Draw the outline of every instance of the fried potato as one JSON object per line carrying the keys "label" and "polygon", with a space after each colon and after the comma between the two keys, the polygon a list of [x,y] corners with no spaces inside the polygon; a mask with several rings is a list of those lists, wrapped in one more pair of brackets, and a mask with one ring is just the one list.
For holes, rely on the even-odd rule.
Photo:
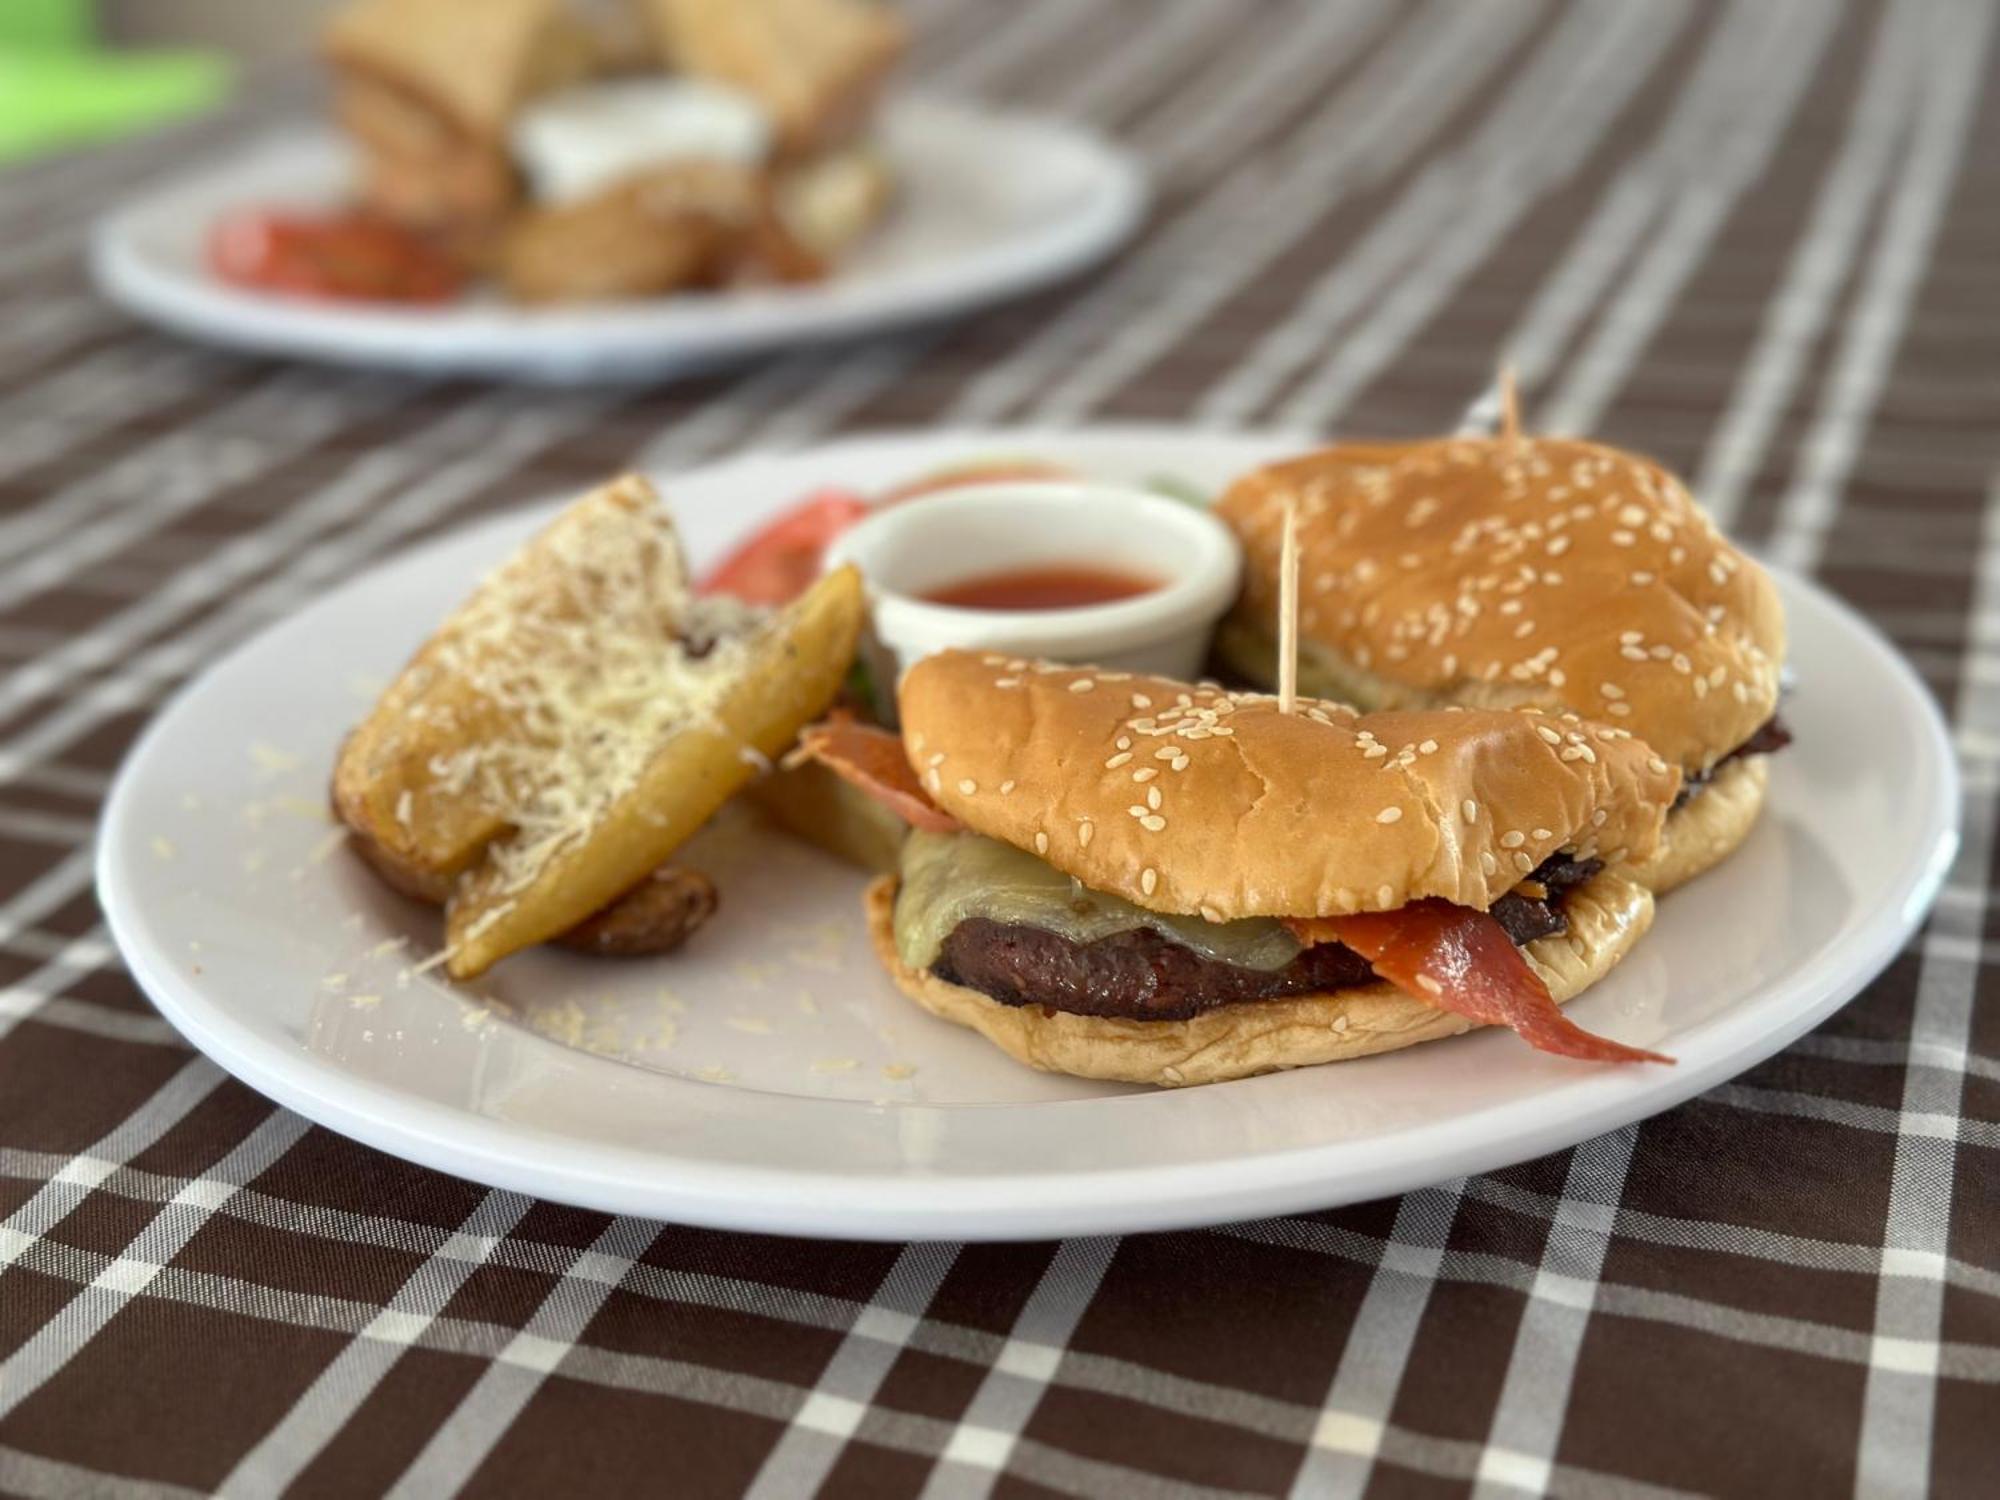
{"label": "fried potato", "polygon": [[896,873],[908,826],[890,810],[841,779],[821,764],[811,763],[781,769],[751,785],[745,794],[786,831],[849,863],[876,874]]}
{"label": "fried potato", "polygon": [[663,865],[607,907],[552,940],[559,946],[595,956],[655,956],[678,948],[718,907],[718,893],[712,881],[704,873]]}
{"label": "fried potato", "polygon": [[[719,896],[711,879],[700,872],[664,865],[605,907],[553,940],[557,945],[584,953],[615,956],[657,955],[674,950],[716,911]],[[454,884],[400,864],[364,834],[351,830],[350,846],[384,883],[404,895],[433,906],[444,906]]]}
{"label": "fried potato", "polygon": [[462,877],[447,908],[447,970],[454,978],[473,978],[508,954],[567,931],[629,889],[657,867],[833,700],[852,661],[864,604],[858,573],[845,567],[822,580],[741,644],[705,713],[688,717],[651,748],[632,780],[581,828],[565,829],[524,851],[524,833],[490,849],[488,860]]}
{"label": "fried potato", "polygon": [[673,634],[687,585],[677,543],[645,481],[630,477],[602,487],[571,507],[490,576],[417,654],[346,743],[335,767],[332,796],[337,814],[371,849],[370,862],[397,873],[391,883],[448,888],[509,826],[477,754],[481,746],[528,738],[535,705],[527,696],[505,692],[546,637],[583,625],[603,610],[606,582],[575,563],[590,555],[629,555],[637,571],[655,584],[645,602],[663,640]]}

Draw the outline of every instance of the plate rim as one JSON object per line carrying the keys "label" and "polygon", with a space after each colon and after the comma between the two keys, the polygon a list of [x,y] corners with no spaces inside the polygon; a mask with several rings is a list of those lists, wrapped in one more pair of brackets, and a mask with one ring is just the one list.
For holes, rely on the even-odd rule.
{"label": "plate rim", "polygon": [[[875,1239],[1007,1239],[1189,1227],[1387,1196],[1441,1179],[1419,1165],[1430,1136],[1459,1136],[1474,1122],[1491,1124],[1478,1145],[1453,1140],[1449,1176],[1488,1170],[1542,1155],[1672,1107],[1773,1055],[1854,997],[1894,959],[1936,898],[1957,848],[1962,812],[1957,761],[1940,709],[1914,670],[1872,622],[1813,581],[1779,572],[1788,605],[1820,613],[1868,651],[1914,704],[1938,818],[1928,838],[1915,838],[1887,888],[1901,897],[1870,912],[1850,935],[1757,996],[1692,1028],[1705,1060],[1636,1089],[1621,1074],[1572,1084],[1569,1108],[1539,1122],[1515,1118],[1547,1109],[1545,1092],[1396,1131],[1381,1162],[1350,1161],[1362,1144],[1340,1139],[1238,1154],[1223,1175],[1209,1161],[946,1179],[917,1173],[840,1173],[727,1163],[575,1138],[410,1095],[259,1036],[165,960],[166,948],[144,941],[145,920],[123,867],[137,851],[129,807],[154,744],[209,679],[283,627],[369,576],[364,570],[257,631],[183,685],[159,708],[121,762],[101,813],[95,863],[99,899],[119,954],[156,1008],[196,1048],[253,1088],[316,1122],[409,1161],[497,1186],[592,1208],[753,1231]],[[1126,424],[1051,428],[994,428],[857,432],[800,451],[744,454],[679,474],[680,483],[730,469],[791,462],[842,449],[1124,444],[1167,438],[1282,448],[1299,435]],[[465,541],[480,530],[522,525],[560,502],[551,501],[478,519],[380,561],[397,562]],[[788,1109],[907,1109],[913,1106],[793,1098]],[[708,1088],[711,1084],[659,1077],[663,1087]],[[1771,1014],[1772,991],[1785,998],[1781,1012]]]}
{"label": "plate rim", "polygon": [[274,153],[338,150],[339,134],[320,122],[282,128],[133,193],[96,216],[89,230],[86,259],[99,290],[126,312],[204,343],[264,355],[415,374],[494,374],[547,385],[691,375],[764,354],[897,330],[1012,300],[1084,271],[1133,238],[1152,202],[1151,176],[1137,151],[1084,122],[913,90],[897,93],[885,107],[893,121],[949,120],[956,126],[1032,136],[1085,162],[1098,178],[1097,194],[1084,212],[1041,226],[1033,237],[978,249],[954,259],[910,290],[890,281],[857,295],[852,286],[762,289],[753,298],[699,302],[671,297],[548,309],[458,308],[441,315],[394,308],[271,298],[158,263],[133,240],[132,225]]}

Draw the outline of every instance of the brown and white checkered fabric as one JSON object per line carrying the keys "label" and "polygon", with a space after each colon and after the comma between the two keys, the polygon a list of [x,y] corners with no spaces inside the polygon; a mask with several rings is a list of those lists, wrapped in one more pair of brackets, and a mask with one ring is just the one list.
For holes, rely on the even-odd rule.
{"label": "brown and white checkered fabric", "polygon": [[[1625,5],[1379,0],[914,0],[928,82],[1093,120],[1146,155],[1162,190],[1144,238],[1092,279],[955,325],[650,391],[539,392],[293,368],[187,347],[137,327],[91,295],[78,253],[90,216],[130,190],[312,103],[293,75],[222,120],[0,177],[0,1490],[23,1495],[666,1495],[1669,1494],[2000,1494],[2000,1042],[1993,861],[2000,783],[2000,15],[1973,0],[1633,0]],[[163,695],[264,622],[421,535],[639,463],[665,467],[865,426],[1140,418],[1408,434],[1445,427],[1512,349],[1539,422],[1649,449],[1680,469],[1741,537],[1856,602],[1910,654],[1955,719],[1968,779],[1966,845],[1930,927],[1857,1002],[1777,1059],[1671,1113],[1533,1164],[1362,1207],[1193,1233],[1010,1246],[808,1244],[606,1217],[485,1190],[379,1156],[275,1109],[188,1050],[147,1006],[109,948],[90,892],[88,842],[108,774]]]}

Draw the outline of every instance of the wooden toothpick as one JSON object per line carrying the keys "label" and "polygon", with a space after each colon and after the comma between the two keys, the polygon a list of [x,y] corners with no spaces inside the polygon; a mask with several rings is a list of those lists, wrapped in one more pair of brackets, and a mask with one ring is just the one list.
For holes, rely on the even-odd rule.
{"label": "wooden toothpick", "polygon": [[1280,571],[1279,652],[1279,711],[1288,715],[1294,712],[1296,696],[1298,653],[1298,594],[1297,511],[1295,502],[1288,502],[1285,508]]}
{"label": "wooden toothpick", "polygon": [[1511,361],[1503,361],[1498,372],[1500,403],[1500,436],[1507,445],[1510,455],[1518,453],[1521,432],[1515,369]]}

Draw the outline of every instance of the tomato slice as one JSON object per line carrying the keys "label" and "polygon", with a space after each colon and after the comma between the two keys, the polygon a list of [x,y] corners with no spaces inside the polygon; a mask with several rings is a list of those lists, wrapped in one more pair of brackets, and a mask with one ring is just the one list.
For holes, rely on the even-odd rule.
{"label": "tomato slice", "polygon": [[315,216],[254,209],[222,218],[209,233],[208,258],[213,272],[224,281],[265,291],[340,299],[427,303],[444,301],[458,294],[464,280],[457,266],[428,242],[388,221],[358,213]]}
{"label": "tomato slice", "polygon": [[913,827],[934,832],[955,832],[961,825],[932,802],[907,758],[900,736],[842,715],[811,726],[802,733],[798,752],[823,764],[841,778],[885,806]]}
{"label": "tomato slice", "polygon": [[1436,899],[1423,899],[1390,911],[1329,918],[1287,920],[1286,924],[1303,943],[1339,942],[1368,960],[1375,973],[1419,1001],[1488,1024],[1508,1026],[1539,1050],[1591,1061],[1672,1063],[1671,1058],[1591,1034],[1569,1020],[1495,918],[1485,912]]}
{"label": "tomato slice", "polygon": [[845,489],[829,488],[818,491],[762,527],[706,575],[699,586],[703,592],[732,595],[754,604],[778,606],[801,594],[821,574],[827,545],[869,511],[869,502],[859,494]]}

